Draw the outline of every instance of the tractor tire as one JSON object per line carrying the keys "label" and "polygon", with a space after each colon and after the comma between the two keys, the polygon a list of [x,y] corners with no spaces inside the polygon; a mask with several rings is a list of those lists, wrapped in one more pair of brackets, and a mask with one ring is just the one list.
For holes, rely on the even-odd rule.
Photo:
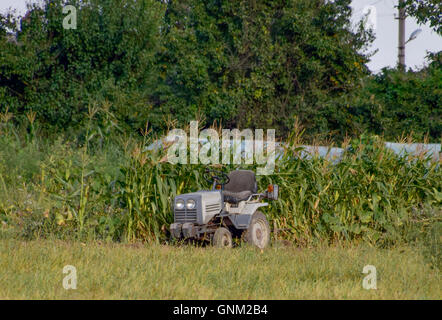
{"label": "tractor tire", "polygon": [[263,249],[269,245],[270,239],[270,227],[268,222],[264,214],[257,210],[253,215],[248,229],[243,232],[242,237],[243,241],[244,241],[250,245]]}
{"label": "tractor tire", "polygon": [[215,232],[213,236],[212,242],[213,246],[221,248],[231,248],[233,244],[231,232],[226,228],[222,227],[219,227]]}

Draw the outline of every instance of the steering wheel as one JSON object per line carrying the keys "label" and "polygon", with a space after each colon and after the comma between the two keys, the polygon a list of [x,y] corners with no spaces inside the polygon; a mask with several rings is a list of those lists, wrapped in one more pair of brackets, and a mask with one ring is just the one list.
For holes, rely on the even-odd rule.
{"label": "steering wheel", "polygon": [[227,174],[222,171],[206,168],[203,174],[203,178],[208,182],[213,184],[213,187],[216,187],[216,185],[223,185],[227,184],[230,180]]}

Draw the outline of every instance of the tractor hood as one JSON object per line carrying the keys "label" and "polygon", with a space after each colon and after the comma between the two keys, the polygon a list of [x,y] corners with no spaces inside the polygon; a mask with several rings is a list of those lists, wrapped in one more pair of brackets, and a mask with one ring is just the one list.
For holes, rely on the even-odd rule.
{"label": "tractor hood", "polygon": [[215,215],[220,213],[223,207],[222,194],[220,190],[211,190],[209,191],[200,191],[192,193],[182,194],[176,196],[173,203],[174,213],[174,221],[177,223],[194,223],[202,225],[208,223]]}

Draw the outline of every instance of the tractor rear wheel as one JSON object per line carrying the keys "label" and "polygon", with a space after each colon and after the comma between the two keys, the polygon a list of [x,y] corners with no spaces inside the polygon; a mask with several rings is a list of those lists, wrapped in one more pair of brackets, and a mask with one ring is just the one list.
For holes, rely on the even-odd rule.
{"label": "tractor rear wheel", "polygon": [[242,239],[249,244],[257,247],[261,249],[267,247],[270,241],[270,229],[269,224],[264,214],[257,210],[253,215],[248,229],[244,231],[242,235]]}
{"label": "tractor rear wheel", "polygon": [[232,234],[227,228],[221,227],[214,232],[212,243],[213,241],[213,246],[218,247],[223,247],[228,248],[232,247]]}

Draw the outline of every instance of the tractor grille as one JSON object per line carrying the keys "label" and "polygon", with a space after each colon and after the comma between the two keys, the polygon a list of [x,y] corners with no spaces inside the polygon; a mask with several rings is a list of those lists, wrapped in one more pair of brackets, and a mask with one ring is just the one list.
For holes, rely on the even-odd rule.
{"label": "tractor grille", "polygon": [[182,210],[175,209],[175,222],[183,223],[190,222],[197,222],[197,210],[195,209],[180,209]]}
{"label": "tractor grille", "polygon": [[218,203],[214,203],[216,204],[210,204],[206,205],[205,209],[207,214],[214,214],[219,213],[220,209],[220,204]]}

